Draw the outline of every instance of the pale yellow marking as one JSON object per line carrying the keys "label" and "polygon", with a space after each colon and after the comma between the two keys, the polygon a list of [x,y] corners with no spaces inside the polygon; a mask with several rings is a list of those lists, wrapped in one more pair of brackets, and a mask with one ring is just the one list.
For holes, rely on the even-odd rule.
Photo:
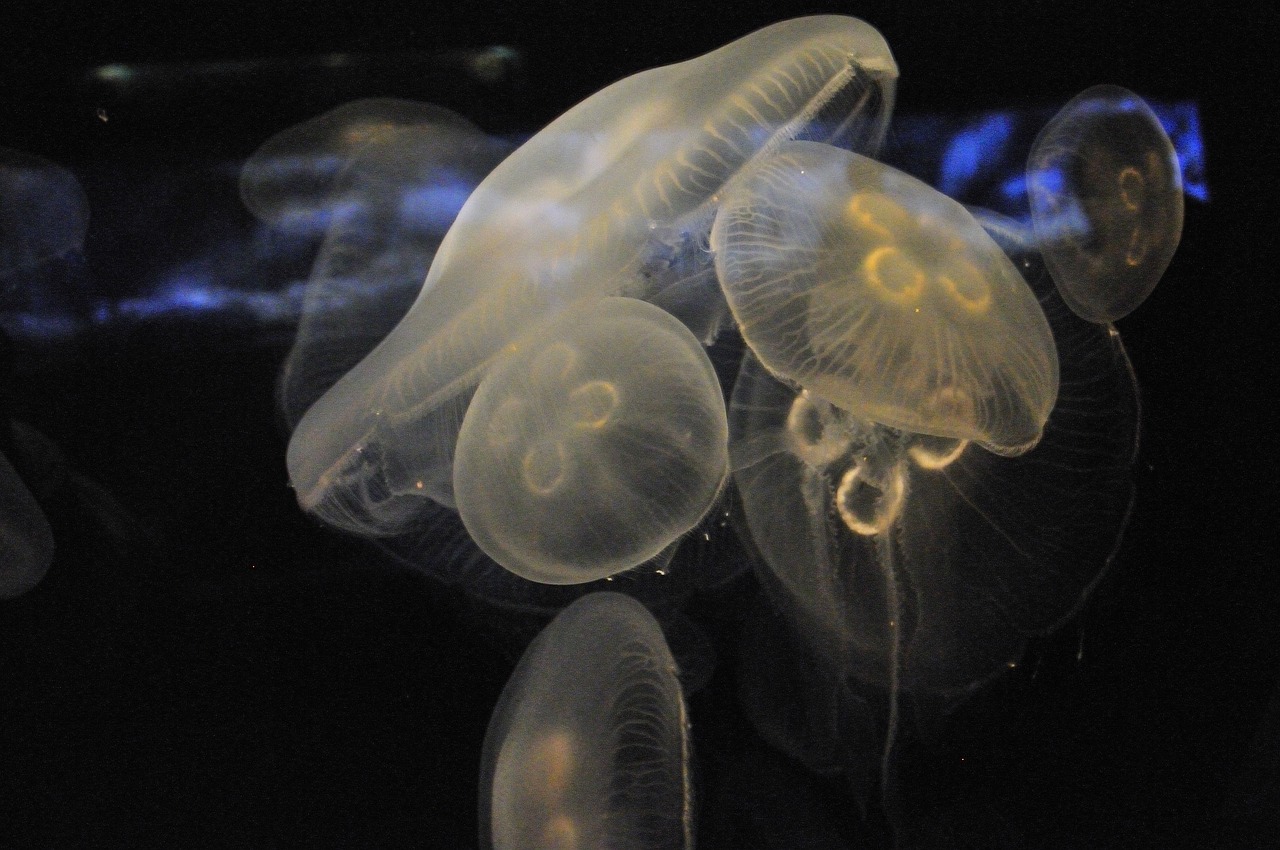
{"label": "pale yellow marking", "polygon": [[863,262],[863,271],[868,284],[878,297],[885,301],[904,306],[914,304],[923,290],[926,276],[902,251],[891,245],[882,245],[869,253]]}
{"label": "pale yellow marking", "polygon": [[891,242],[896,241],[897,235],[896,231],[907,223],[908,217],[906,212],[896,203],[882,194],[869,192],[858,192],[850,197],[845,210],[846,216],[853,225]]}
{"label": "pale yellow marking", "polygon": [[835,494],[835,503],[839,514],[847,527],[855,533],[865,536],[873,536],[887,530],[898,517],[905,499],[905,473],[901,463],[893,468],[887,487],[876,500],[874,515],[870,522],[857,515],[846,503],[861,480],[861,466],[853,465],[842,477]]}
{"label": "pale yellow marking", "polygon": [[986,282],[977,268],[964,260],[952,264],[953,271],[938,275],[937,280],[944,292],[966,312],[972,315],[983,315],[989,310],[992,298],[990,286]]}
{"label": "pale yellow marking", "polygon": [[564,482],[568,460],[564,447],[559,441],[550,446],[543,445],[530,449],[525,454],[522,463],[523,478],[528,489],[535,494],[541,496],[549,496],[555,493]]}
{"label": "pale yellow marking", "polygon": [[599,430],[609,423],[618,407],[620,399],[616,386],[611,382],[600,380],[593,380],[579,386],[570,393],[571,415],[575,426],[582,429]]}
{"label": "pale yellow marking", "polygon": [[947,451],[941,453],[921,445],[913,445],[908,449],[908,453],[911,458],[920,468],[933,471],[942,469],[948,466],[961,456],[969,443],[969,440],[959,440]]}
{"label": "pale yellow marking", "polygon": [[1145,188],[1145,181],[1141,173],[1135,167],[1129,166],[1121,171],[1117,178],[1120,191],[1120,198],[1125,207],[1132,212],[1140,211],[1142,204],[1142,195]]}

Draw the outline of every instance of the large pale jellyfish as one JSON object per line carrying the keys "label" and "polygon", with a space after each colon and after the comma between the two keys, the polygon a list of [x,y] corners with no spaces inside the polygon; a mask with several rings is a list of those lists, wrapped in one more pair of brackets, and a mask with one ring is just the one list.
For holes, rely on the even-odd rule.
{"label": "large pale jellyfish", "polygon": [[1036,241],[1064,300],[1079,316],[1102,324],[1127,315],[1148,297],[1166,270],[1180,240],[1184,210],[1181,171],[1173,145],[1150,107],[1136,94],[1114,85],[1093,86],[1070,101],[1042,130],[1034,144],[1027,163],[1028,188]]}
{"label": "large pale jellyfish", "polygon": [[704,516],[727,475],[727,422],[718,379],[700,343],[684,325],[656,306],[630,298],[606,298],[581,302],[511,343],[483,380],[467,412],[458,440],[454,487],[459,511],[474,541],[501,565],[525,578],[553,584],[580,583],[621,572],[658,556]]}
{"label": "large pale jellyfish", "polygon": [[262,219],[282,229],[324,230],[325,237],[307,283],[297,337],[280,375],[279,400],[288,427],[293,428],[308,408],[379,343],[402,318],[419,290],[441,239],[472,190],[511,149],[506,143],[486,135],[463,117],[437,106],[390,99],[369,99],[346,104],[270,138],[242,168],[240,187],[245,203]]}
{"label": "large pale jellyfish", "polygon": [[453,506],[453,450],[472,393],[496,356],[519,333],[578,300],[621,295],[653,301],[680,315],[702,337],[713,335],[722,309],[704,246],[724,183],[755,156],[790,138],[815,138],[870,151],[878,146],[893,101],[896,67],[880,34],[860,20],[825,15],[789,21],[766,28],[701,58],[635,75],[598,93],[559,118],[496,168],[468,200],[437,254],[417,302],[388,338],[312,407],[295,430],[286,458],[301,507],[336,526],[367,535],[392,535],[411,529],[427,498]]}
{"label": "large pale jellyfish", "polygon": [[[834,149],[795,144],[758,165],[760,177],[735,187],[725,209],[717,262],[730,269],[749,267],[731,255],[737,247],[780,244],[775,236],[746,237],[747,222],[785,228],[795,265],[773,284],[790,295],[790,320],[775,326],[814,350],[798,378],[778,376],[762,356],[746,356],[730,408],[731,460],[749,535],[760,552],[764,584],[836,675],[888,693],[888,731],[880,768],[886,783],[900,694],[943,703],[958,700],[1019,657],[1028,635],[1048,631],[1074,611],[1110,560],[1131,501],[1130,469],[1137,449],[1137,396],[1129,363],[1115,331],[1081,321],[1069,312],[1042,276],[1033,292],[991,240],[967,212],[918,183],[885,180],[885,167]],[[806,384],[817,363],[841,371],[836,352],[858,358],[858,340],[814,346],[813,337],[840,332],[841,327],[876,339],[885,361],[845,370],[854,389],[839,406]],[[787,173],[799,189],[816,162],[822,184],[807,192],[773,194]],[[814,247],[848,257],[844,265],[819,265]],[[845,288],[843,320],[828,287]],[[831,329],[814,327],[815,316],[831,319]],[[895,367],[895,358],[914,365],[911,373]],[[875,251],[894,251],[876,264]]]}
{"label": "large pale jellyfish", "polygon": [[583,597],[560,613],[526,650],[508,683],[491,718],[482,753],[480,795],[480,846],[485,850],[569,850],[603,847],[688,850],[694,846],[688,721],[677,669],[657,622],[639,602],[618,593],[595,593]]}

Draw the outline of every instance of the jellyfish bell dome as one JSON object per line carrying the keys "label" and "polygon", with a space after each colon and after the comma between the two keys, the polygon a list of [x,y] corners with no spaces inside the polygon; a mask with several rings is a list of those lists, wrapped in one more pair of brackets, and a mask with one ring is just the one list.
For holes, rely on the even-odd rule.
{"label": "jellyfish bell dome", "polygon": [[1115,321],[1131,312],[1151,294],[1168,266],[1180,240],[1184,210],[1181,171],[1176,151],[1153,111],[1139,96],[1121,87],[1103,84],[1080,93],[1052,118],[1035,140],[1027,164],[1028,187],[1036,241],[1064,300],[1080,317],[1100,323]]}
{"label": "jellyfish bell dome", "polygon": [[998,454],[1017,455],[1037,444],[1058,392],[1058,362],[1050,329],[1034,296],[1007,257],[960,205],[896,169],[849,151],[810,142],[790,142],[758,159],[726,188],[710,238],[717,270],[732,312],[748,345],[769,372],[803,387],[809,395],[865,419],[907,432],[977,443]]}
{"label": "jellyfish bell dome", "polygon": [[719,382],[701,343],[671,315],[648,303],[627,298],[586,299],[512,343],[482,381],[465,416],[458,441],[454,488],[461,517],[479,547],[509,570],[531,580],[555,584],[581,583],[624,571],[659,555],[701,520],[714,501],[728,473],[727,424]]}
{"label": "jellyfish bell dome", "polygon": [[481,760],[480,811],[480,847],[507,850],[530,848],[616,847],[691,850],[693,824],[689,729],[685,704],[675,664],[658,624],[641,603],[618,593],[592,593],[569,605],[540,633],[521,658],[495,708],[485,738]]}

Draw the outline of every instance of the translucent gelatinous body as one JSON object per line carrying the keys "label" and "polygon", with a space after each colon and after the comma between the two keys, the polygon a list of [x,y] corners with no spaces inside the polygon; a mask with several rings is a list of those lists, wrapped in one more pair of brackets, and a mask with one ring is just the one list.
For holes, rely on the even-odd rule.
{"label": "translucent gelatinous body", "polygon": [[564,610],[529,646],[508,683],[490,721],[482,757],[480,795],[480,845],[486,850],[573,850],[577,848],[663,848],[689,850],[693,845],[687,719],[676,667],[656,621],[638,601],[616,593],[597,593],[585,596]]}
{"label": "translucent gelatinous body", "polygon": [[682,324],[659,308],[630,298],[585,300],[512,344],[485,377],[468,409],[458,441],[454,486],[459,510],[471,536],[497,562],[525,578],[553,584],[580,583],[614,574],[653,558],[704,517],[727,475],[727,424],[719,382],[702,346]]}
{"label": "translucent gelatinous body", "polygon": [[910,432],[978,442],[1001,454],[1019,454],[1035,444],[1057,394],[1058,366],[1050,330],[1036,299],[1009,260],[962,207],[924,184],[874,160],[826,145],[794,141],[759,159],[726,189],[711,237],[717,269],[732,311],[749,346],[770,371],[800,384],[815,395],[865,420]]}
{"label": "translucent gelatinous body", "polygon": [[830,140],[868,150],[878,146],[892,104],[896,69],[884,41],[874,29],[855,19],[827,16],[788,21],[759,31],[699,59],[635,75],[603,90],[552,123],[499,166],[472,195],[444,240],[413,308],[386,341],[311,408],[295,432],[288,451],[289,473],[303,507],[335,525],[366,534],[396,534],[411,526],[424,498],[453,504],[453,459],[458,429],[472,392],[504,345],[561,308],[584,298],[624,295],[680,306],[681,318],[705,336],[714,333],[721,307],[704,244],[722,187],[747,161],[783,140],[800,137]]}
{"label": "translucent gelatinous body", "polygon": [[437,106],[397,100],[377,99],[352,102],[277,135],[264,144],[242,169],[241,190],[246,203],[259,215],[281,228],[322,227],[326,235],[308,281],[298,334],[280,377],[279,400],[287,423],[292,429],[315,401],[374,348],[402,318],[420,289],[439,243],[472,190],[510,150],[509,145],[489,137],[460,116]]}
{"label": "translucent gelatinous body", "polygon": [[1048,630],[1074,611],[1109,563],[1128,515],[1132,497],[1131,469],[1137,448],[1138,400],[1131,367],[1115,330],[1080,320],[1067,309],[1044,274],[1034,280],[1061,362],[1061,392],[1038,445],[1019,457],[1001,457],[965,440],[928,436],[880,424],[770,375],[754,357],[745,361],[730,404],[731,463],[742,498],[747,529],[763,557],[765,584],[817,652],[854,681],[896,692],[958,699],[1018,658],[1027,636]]}
{"label": "translucent gelatinous body", "polygon": [[0,147],[0,287],[4,286],[12,275],[26,271],[59,254],[82,247],[88,227],[88,201],[79,183],[69,171],[40,157]]}
{"label": "translucent gelatinous body", "polygon": [[1116,86],[1094,86],[1074,98],[1046,125],[1034,143],[1026,169],[1036,240],[1064,300],[1079,316],[1097,322],[1110,322],[1127,315],[1147,298],[1167,268],[1180,239],[1183,220],[1181,169],[1173,145],[1150,107],[1134,93]]}

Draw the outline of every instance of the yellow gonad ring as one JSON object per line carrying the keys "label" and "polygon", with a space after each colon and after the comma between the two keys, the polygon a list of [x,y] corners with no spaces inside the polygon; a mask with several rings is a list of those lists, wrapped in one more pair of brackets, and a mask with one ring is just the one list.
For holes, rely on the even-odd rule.
{"label": "yellow gonad ring", "polygon": [[919,299],[925,285],[925,274],[895,246],[883,245],[870,252],[863,262],[863,271],[868,285],[882,300],[901,305],[912,305]]}

